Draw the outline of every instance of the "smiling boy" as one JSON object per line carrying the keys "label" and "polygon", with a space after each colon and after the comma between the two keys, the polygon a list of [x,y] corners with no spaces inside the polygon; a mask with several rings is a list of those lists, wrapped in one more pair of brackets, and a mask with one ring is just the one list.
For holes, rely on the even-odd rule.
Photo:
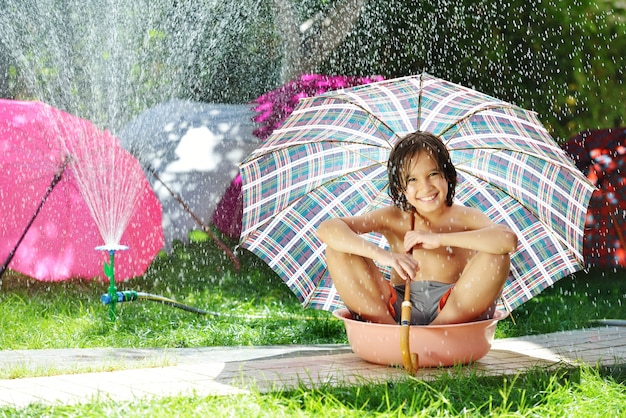
{"label": "smiling boy", "polygon": [[[408,135],[398,142],[391,152],[388,163],[389,193],[395,204],[358,216],[329,219],[321,223],[317,230],[318,237],[327,244],[326,259],[329,272],[335,286],[344,303],[354,315],[370,322],[396,324],[400,321],[401,309],[406,279],[411,281],[412,324],[444,324],[465,322],[490,317],[509,273],[511,252],[517,248],[517,236],[507,226],[494,223],[480,210],[452,203],[457,182],[456,171],[445,146],[439,138],[430,133],[417,131]],[[389,251],[364,239],[361,234],[375,231],[385,236],[389,244]],[[374,262],[392,268],[391,279],[387,280]]]}

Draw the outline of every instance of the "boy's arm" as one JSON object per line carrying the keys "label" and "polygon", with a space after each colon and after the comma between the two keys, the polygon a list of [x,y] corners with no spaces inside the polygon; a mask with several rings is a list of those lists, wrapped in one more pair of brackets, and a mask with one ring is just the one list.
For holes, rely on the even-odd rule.
{"label": "boy's arm", "polygon": [[[372,232],[359,230],[356,233],[354,226],[357,224],[354,218],[333,218],[322,222],[317,229],[317,236],[330,248],[337,251],[361,256],[376,260],[384,256],[385,250],[379,247],[375,244],[361,237],[360,233]],[[364,225],[360,221],[358,225]]]}
{"label": "boy's arm", "polygon": [[317,236],[331,248],[337,251],[362,256],[378,261],[383,257],[387,256],[388,251],[365,239],[360,235],[365,233],[374,232],[385,235],[386,231],[390,228],[386,225],[397,220],[397,213],[390,207],[385,207],[380,209],[356,216],[337,218],[332,218],[324,221],[317,227]]}
{"label": "boy's arm", "polygon": [[396,253],[386,250],[363,238],[360,234],[371,232],[377,232],[382,233],[385,228],[385,223],[390,217],[384,208],[361,216],[329,219],[322,222],[317,229],[317,235],[329,248],[338,252],[356,255],[374,260],[382,265],[390,266],[405,280],[414,278],[418,268],[417,261],[410,255],[406,253]]}
{"label": "boy's arm", "polygon": [[479,211],[474,209],[465,209],[459,220],[464,225],[466,230],[458,232],[448,232],[434,233],[416,230],[408,232],[404,243],[405,249],[409,248],[420,247],[426,249],[434,249],[443,246],[459,247],[481,252],[485,252],[495,254],[508,254],[516,250],[518,242],[516,235],[508,226],[492,222],[486,215]]}
{"label": "boy's arm", "polygon": [[440,246],[449,246],[465,248],[472,250],[494,254],[509,254],[516,250],[517,246],[517,237],[513,231],[507,226],[494,223],[489,226],[473,230],[451,233],[440,233],[438,238]]}

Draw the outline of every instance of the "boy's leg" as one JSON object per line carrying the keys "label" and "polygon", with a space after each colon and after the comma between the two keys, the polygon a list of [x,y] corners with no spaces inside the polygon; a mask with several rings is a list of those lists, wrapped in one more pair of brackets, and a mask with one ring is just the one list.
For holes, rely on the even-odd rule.
{"label": "boy's leg", "polygon": [[326,260],[329,273],[342,300],[349,309],[366,320],[377,323],[397,324],[395,320],[390,313],[388,301],[391,297],[391,288],[373,261],[360,256],[339,252],[326,248]]}
{"label": "boy's leg", "polygon": [[475,320],[484,312],[491,307],[494,302],[499,296],[509,273],[510,265],[510,255],[497,255],[485,253],[477,253],[468,263],[459,279],[450,294],[444,307],[432,323],[432,325],[469,322]]}

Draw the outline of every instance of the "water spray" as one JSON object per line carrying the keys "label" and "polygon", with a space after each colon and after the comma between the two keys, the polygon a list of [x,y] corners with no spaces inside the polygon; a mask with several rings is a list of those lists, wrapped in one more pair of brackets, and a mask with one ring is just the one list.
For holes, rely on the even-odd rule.
{"label": "water spray", "polygon": [[104,273],[109,279],[109,283],[108,294],[111,298],[111,302],[109,305],[109,316],[111,321],[115,321],[116,317],[117,288],[115,284],[115,278],[114,259],[116,251],[127,250],[129,247],[122,245],[105,245],[95,247],[95,250],[108,251],[109,253],[109,263],[104,262]]}

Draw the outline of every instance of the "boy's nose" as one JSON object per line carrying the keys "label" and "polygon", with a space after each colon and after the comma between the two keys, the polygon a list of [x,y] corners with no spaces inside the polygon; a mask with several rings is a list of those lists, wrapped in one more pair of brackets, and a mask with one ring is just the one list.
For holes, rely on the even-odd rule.
{"label": "boy's nose", "polygon": [[430,187],[430,182],[427,180],[429,179],[420,179],[422,180],[418,180],[418,191],[420,191],[422,192],[429,189]]}

